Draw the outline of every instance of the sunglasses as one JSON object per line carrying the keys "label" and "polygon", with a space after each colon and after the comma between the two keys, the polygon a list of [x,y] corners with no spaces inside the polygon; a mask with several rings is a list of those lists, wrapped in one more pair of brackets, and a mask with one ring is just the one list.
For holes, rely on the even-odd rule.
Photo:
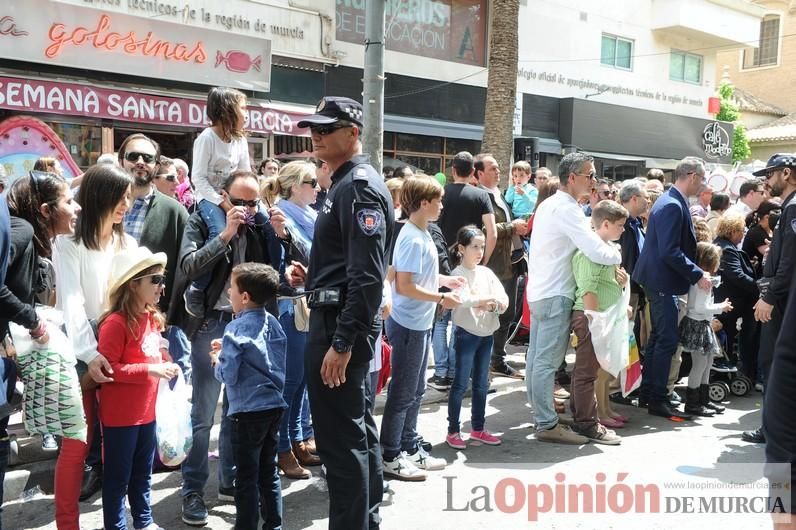
{"label": "sunglasses", "polygon": [[234,206],[243,206],[251,208],[254,208],[258,206],[259,202],[257,199],[251,200],[238,199],[230,197],[229,198],[230,203]]}
{"label": "sunglasses", "polygon": [[316,187],[318,182],[317,180],[318,179],[314,177],[309,180],[304,180],[303,179],[302,184],[308,184],[313,188],[315,188]]}
{"label": "sunglasses", "polygon": [[591,172],[587,174],[576,174],[576,176],[587,177],[592,180],[595,180],[596,178],[596,173],[592,171],[593,172]]}
{"label": "sunglasses", "polygon": [[132,151],[134,152],[126,152],[124,158],[129,162],[136,163],[140,157],[145,162],[143,163],[150,164],[155,162],[156,156],[152,154]]}
{"label": "sunglasses", "polygon": [[597,192],[600,196],[607,197],[613,196],[615,193],[611,191],[607,190],[603,190]]}
{"label": "sunglasses", "polygon": [[154,178],[156,178],[160,179],[161,178],[165,179],[170,182],[176,182],[177,180],[177,175],[173,174],[168,174],[164,175],[158,175]]}
{"label": "sunglasses", "polygon": [[150,278],[151,285],[164,285],[167,277],[163,274],[152,274],[150,275],[141,276],[134,279]]}
{"label": "sunglasses", "polygon": [[325,136],[331,134],[340,129],[353,127],[351,125],[329,124],[325,124],[323,125],[311,126],[310,129],[311,134],[316,134],[321,136]]}

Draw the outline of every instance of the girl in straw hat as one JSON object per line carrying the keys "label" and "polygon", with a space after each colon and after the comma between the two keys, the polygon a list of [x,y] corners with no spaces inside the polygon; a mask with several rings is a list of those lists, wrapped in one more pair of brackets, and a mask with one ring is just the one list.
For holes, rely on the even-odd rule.
{"label": "girl in straw hat", "polygon": [[164,253],[153,254],[144,246],[123,251],[113,258],[108,294],[108,310],[100,319],[98,351],[110,362],[114,376],[113,382],[103,384],[100,390],[99,411],[104,436],[103,499],[104,528],[126,529],[126,520],[124,502],[125,492],[129,499],[135,529],[160,530],[153,520],[149,501],[151,471],[156,447],[155,410],[159,378],[170,379],[178,375],[179,369],[161,350],[161,334],[165,320],[156,306],[164,290],[166,257]]}

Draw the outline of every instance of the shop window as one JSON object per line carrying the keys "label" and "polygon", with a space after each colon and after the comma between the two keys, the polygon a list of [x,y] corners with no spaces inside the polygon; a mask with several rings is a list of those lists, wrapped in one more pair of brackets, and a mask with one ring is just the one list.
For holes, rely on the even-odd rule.
{"label": "shop window", "polygon": [[475,155],[479,153],[481,149],[481,142],[477,140],[469,140],[448,138],[446,141],[445,153],[449,155],[454,155],[459,152],[464,151],[470,152],[471,154]]}
{"label": "shop window", "polygon": [[97,159],[102,152],[102,140],[101,127],[97,126],[54,122],[56,123],[47,123],[62,140],[75,163],[82,169],[86,169],[90,166],[96,163]]}
{"label": "shop window", "polygon": [[442,170],[441,164],[443,159],[439,156],[433,157],[417,156],[398,153],[395,158],[419,170],[428,175],[434,175]]}
{"label": "shop window", "polygon": [[430,136],[406,134],[396,134],[396,151],[405,151],[425,153],[443,153],[443,138]]}
{"label": "shop window", "polygon": [[633,42],[632,40],[610,35],[603,34],[601,48],[601,64],[620,69],[631,70],[632,66]]}
{"label": "shop window", "polygon": [[678,51],[672,51],[670,57],[670,79],[689,83],[700,84],[702,80],[701,76],[702,70],[702,57],[694,54]]}
{"label": "shop window", "polygon": [[780,15],[766,15],[760,23],[759,40],[757,48],[746,48],[743,52],[743,69],[777,65],[778,63],[780,32]]}
{"label": "shop window", "polygon": [[391,151],[395,149],[395,138],[396,134],[392,132],[383,132],[383,149],[386,151]]}

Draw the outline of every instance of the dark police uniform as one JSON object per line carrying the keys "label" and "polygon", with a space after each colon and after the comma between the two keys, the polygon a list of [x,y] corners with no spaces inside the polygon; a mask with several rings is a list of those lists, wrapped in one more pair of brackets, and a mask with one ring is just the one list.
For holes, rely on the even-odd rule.
{"label": "dark police uniform", "polygon": [[[309,333],[305,353],[305,370],[319,455],[326,467],[330,502],[329,528],[343,530],[379,528],[378,508],[383,496],[382,462],[377,427],[366,401],[369,362],[373,356],[376,339],[381,332],[381,320],[378,314],[387,267],[389,243],[392,239],[393,213],[391,197],[380,175],[371,167],[367,156],[357,155],[340,167],[332,176],[332,185],[318,214],[306,282],[309,304],[311,308]],[[333,389],[323,383],[320,373],[324,357],[334,342],[335,349],[351,348],[351,359],[347,367],[345,383]]]}

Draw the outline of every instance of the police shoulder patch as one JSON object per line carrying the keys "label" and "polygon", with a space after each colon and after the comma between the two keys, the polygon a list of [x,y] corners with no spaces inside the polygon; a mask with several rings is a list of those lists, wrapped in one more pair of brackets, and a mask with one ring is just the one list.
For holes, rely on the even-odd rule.
{"label": "police shoulder patch", "polygon": [[381,211],[369,208],[362,208],[356,212],[356,220],[360,229],[365,235],[370,236],[374,235],[381,227],[384,221],[384,217]]}

